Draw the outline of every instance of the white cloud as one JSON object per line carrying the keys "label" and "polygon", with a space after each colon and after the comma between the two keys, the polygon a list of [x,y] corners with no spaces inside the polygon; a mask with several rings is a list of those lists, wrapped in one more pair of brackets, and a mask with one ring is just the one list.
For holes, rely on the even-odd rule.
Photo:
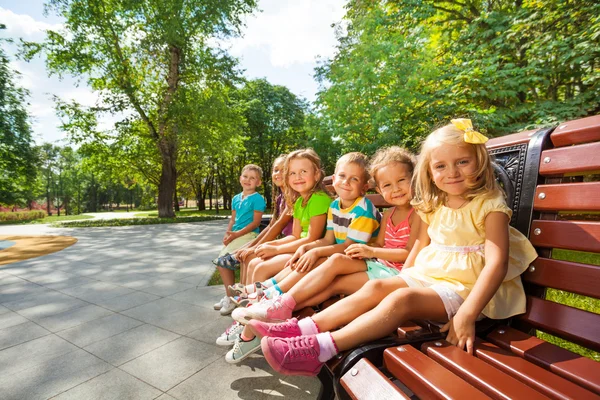
{"label": "white cloud", "polygon": [[296,63],[313,63],[317,56],[330,57],[334,54],[336,41],[332,24],[340,21],[345,13],[345,0],[262,0],[259,5],[263,12],[258,12],[255,16],[248,18],[243,38],[238,38],[232,41],[231,54],[238,56],[253,50],[264,48],[268,51],[271,64],[276,67],[287,67]]}
{"label": "white cloud", "polygon": [[8,36],[15,38],[19,38],[21,37],[27,40],[34,40],[44,38],[44,30],[60,30],[63,26],[60,24],[51,24],[41,21],[37,21],[29,15],[23,14],[17,14],[10,10],[0,7],[0,23],[6,24],[6,32]]}

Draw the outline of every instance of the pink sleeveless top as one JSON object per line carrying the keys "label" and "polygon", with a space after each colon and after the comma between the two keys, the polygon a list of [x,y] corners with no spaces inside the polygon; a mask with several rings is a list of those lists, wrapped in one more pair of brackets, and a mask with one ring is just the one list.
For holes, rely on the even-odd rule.
{"label": "pink sleeveless top", "polygon": [[[384,248],[397,249],[403,249],[407,246],[410,235],[410,230],[409,219],[415,209],[410,210],[406,218],[397,225],[393,225],[392,218],[396,210],[395,207],[387,220],[385,231]],[[395,262],[379,259],[378,260],[380,263],[388,267],[398,269],[396,270],[401,270],[403,266],[403,262]]]}

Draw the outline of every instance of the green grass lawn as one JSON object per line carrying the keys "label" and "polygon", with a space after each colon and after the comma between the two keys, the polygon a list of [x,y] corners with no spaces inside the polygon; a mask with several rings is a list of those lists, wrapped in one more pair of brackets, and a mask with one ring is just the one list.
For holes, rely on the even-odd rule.
{"label": "green grass lawn", "polygon": [[[217,268],[215,268],[215,270],[210,279],[207,285],[209,286],[222,285],[223,285],[223,283],[221,277]],[[240,271],[238,268],[235,272],[235,282],[240,282]]]}
{"label": "green grass lawn", "polygon": [[90,219],[94,217],[87,215],[80,214],[82,215],[63,215],[59,216],[55,215],[46,217],[41,219],[21,221],[6,221],[0,222],[0,225],[14,225],[37,224],[44,224],[49,223],[49,224],[58,222],[63,221],[69,221]]}
{"label": "green grass lawn", "polygon": [[195,216],[171,218],[131,218],[109,219],[95,219],[86,221],[56,222],[52,224],[53,227],[66,228],[77,228],[100,227],[130,226],[137,225],[154,225],[159,224],[182,223],[201,222],[226,218],[224,216],[198,215],[200,216]]}
{"label": "green grass lawn", "polygon": [[[200,211],[196,209],[189,208],[187,209],[182,209],[178,212],[176,212],[176,216],[186,217],[189,216],[213,216],[217,215],[215,210],[206,210]],[[136,218],[137,217],[158,217],[158,211],[145,211],[147,212],[142,212],[134,214]],[[219,216],[231,216],[231,210],[227,210],[219,209]]]}

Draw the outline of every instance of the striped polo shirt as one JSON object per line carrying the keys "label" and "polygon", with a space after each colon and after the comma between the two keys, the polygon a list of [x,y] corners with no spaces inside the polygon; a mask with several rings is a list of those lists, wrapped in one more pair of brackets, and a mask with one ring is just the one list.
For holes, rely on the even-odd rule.
{"label": "striped polo shirt", "polygon": [[338,244],[345,242],[348,238],[357,243],[366,243],[370,241],[371,237],[377,235],[381,219],[381,215],[370,200],[365,197],[359,197],[351,206],[345,209],[340,208],[340,202],[339,198],[333,201],[329,208],[327,220],[327,230],[333,230],[336,242]]}

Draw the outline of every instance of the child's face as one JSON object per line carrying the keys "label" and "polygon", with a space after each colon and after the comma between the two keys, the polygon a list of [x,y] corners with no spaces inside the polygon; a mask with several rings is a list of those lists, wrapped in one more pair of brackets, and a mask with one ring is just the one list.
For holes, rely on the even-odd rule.
{"label": "child's face", "polygon": [[278,187],[282,187],[284,182],[283,175],[283,162],[281,162],[273,165],[272,176],[272,181],[274,185]]}
{"label": "child's face", "polygon": [[410,203],[411,197],[411,173],[409,168],[405,163],[393,162],[377,170],[375,178],[378,192],[382,195],[385,201],[394,206],[406,206]]}
{"label": "child's face", "polygon": [[292,189],[299,193],[302,196],[309,194],[314,187],[321,175],[315,170],[314,164],[309,160],[304,158],[295,158],[290,161],[288,175],[288,183]]}
{"label": "child's face", "polygon": [[468,190],[472,179],[468,177],[475,173],[477,169],[476,155],[472,146],[459,146],[443,144],[434,149],[431,154],[431,159],[429,165],[432,178],[436,186],[441,190],[447,194],[449,199],[455,197],[462,197]]}
{"label": "child's face", "polygon": [[261,185],[261,180],[257,172],[252,170],[243,170],[239,180],[244,192],[245,191],[247,192],[250,191],[255,191],[257,187]]}
{"label": "child's face", "polygon": [[343,207],[348,207],[359,197],[364,194],[367,188],[367,184],[364,180],[365,170],[359,165],[355,163],[344,163],[337,166],[333,180],[333,186],[342,203]]}

